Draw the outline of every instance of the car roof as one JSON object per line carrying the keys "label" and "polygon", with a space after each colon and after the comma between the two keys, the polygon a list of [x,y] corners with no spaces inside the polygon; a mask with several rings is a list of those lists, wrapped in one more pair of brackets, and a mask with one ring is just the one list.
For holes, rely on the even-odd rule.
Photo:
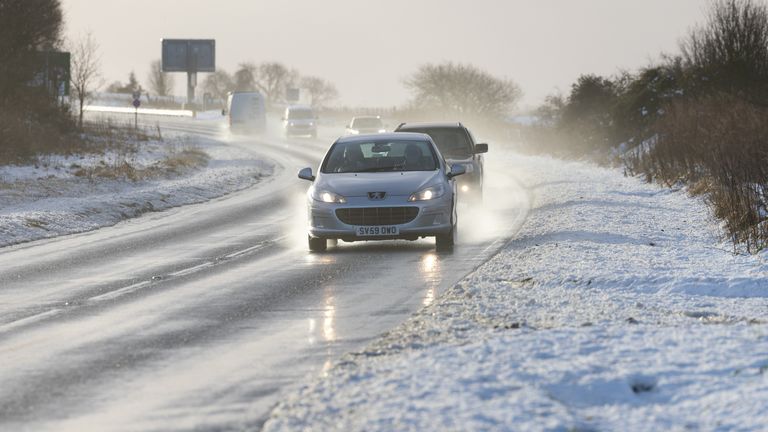
{"label": "car roof", "polygon": [[439,128],[463,128],[463,125],[459,122],[412,122],[408,123],[401,123],[396,129],[409,129],[411,128],[416,129]]}
{"label": "car roof", "polygon": [[364,142],[369,142],[372,140],[397,140],[401,141],[405,140],[422,141],[431,141],[431,139],[428,135],[420,133],[396,132],[391,132],[389,133],[365,134],[340,137],[337,142],[341,143]]}

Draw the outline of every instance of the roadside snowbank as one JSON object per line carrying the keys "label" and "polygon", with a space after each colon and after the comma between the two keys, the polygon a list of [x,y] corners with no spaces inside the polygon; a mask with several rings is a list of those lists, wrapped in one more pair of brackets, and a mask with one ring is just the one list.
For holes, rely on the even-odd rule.
{"label": "roadside snowbank", "polygon": [[275,409],[265,427],[266,431],[285,430],[758,430],[768,424],[768,270],[763,257],[732,255],[730,246],[719,240],[720,227],[700,200],[688,197],[684,191],[672,191],[621,176],[617,171],[546,158],[506,155],[506,164],[530,190],[532,210],[520,231],[500,253],[429,306],[361,352],[347,355],[323,378],[303,387]]}
{"label": "roadside snowbank", "polygon": [[0,166],[0,247],[34,240],[87,231],[114,224],[150,211],[158,211],[178,206],[206,201],[250,186],[272,173],[273,166],[236,147],[206,137],[170,135],[163,141],[131,143],[139,151],[126,153],[121,150],[110,150],[105,153],[70,156],[44,156],[33,166]]}

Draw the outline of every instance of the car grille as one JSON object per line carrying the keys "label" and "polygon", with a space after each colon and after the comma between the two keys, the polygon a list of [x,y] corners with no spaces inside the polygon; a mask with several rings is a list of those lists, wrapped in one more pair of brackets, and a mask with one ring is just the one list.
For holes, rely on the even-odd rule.
{"label": "car grille", "polygon": [[367,208],[345,208],[336,210],[336,216],[345,224],[361,226],[388,225],[395,225],[409,223],[415,219],[419,211],[419,207],[371,207]]}

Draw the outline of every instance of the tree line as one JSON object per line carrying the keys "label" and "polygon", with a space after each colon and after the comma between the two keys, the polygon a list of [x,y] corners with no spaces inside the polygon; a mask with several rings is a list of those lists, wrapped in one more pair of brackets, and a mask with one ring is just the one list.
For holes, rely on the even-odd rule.
{"label": "tree line", "polygon": [[768,186],[768,8],[765,3],[755,0],[717,0],[710,5],[703,22],[689,31],[681,41],[677,53],[662,55],[659,61],[633,72],[622,72],[612,76],[582,75],[571,87],[568,95],[552,94],[538,110],[540,124],[528,131],[528,138],[541,149],[568,155],[590,155],[605,160],[618,155],[629,173],[642,173],[650,180],[667,184],[684,183],[693,191],[705,194],[716,215],[724,220],[735,242],[755,252],[768,244],[767,196]]}
{"label": "tree line", "polygon": [[31,151],[29,147],[30,143],[41,140],[53,145],[59,140],[62,132],[66,132],[71,126],[69,117],[66,107],[61,105],[46,89],[39,85],[30,85],[36,80],[39,69],[39,53],[56,50],[62,46],[63,14],[58,0],[0,0],[0,160],[11,160]]}
{"label": "tree line", "polygon": [[215,73],[209,74],[203,82],[203,91],[222,101],[226,100],[227,94],[234,91],[260,91],[270,104],[283,103],[287,101],[287,90],[291,88],[299,88],[307,92],[312,105],[317,108],[322,108],[338,98],[339,93],[336,87],[332,82],[316,76],[300,74],[298,70],[289,67],[279,62],[268,61],[260,63],[246,62],[239,64],[238,68],[234,73],[230,73],[220,67]]}

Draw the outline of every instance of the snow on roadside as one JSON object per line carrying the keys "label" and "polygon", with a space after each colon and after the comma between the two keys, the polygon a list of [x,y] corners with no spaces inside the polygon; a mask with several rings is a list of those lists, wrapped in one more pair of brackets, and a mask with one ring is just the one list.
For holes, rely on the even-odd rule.
{"label": "snow on roadside", "polygon": [[[166,134],[166,140],[132,143],[139,151],[126,153],[121,150],[111,150],[102,155],[92,154],[69,156],[54,155],[41,157],[35,165],[15,166],[0,166],[0,247],[34,240],[87,231],[116,224],[122,220],[138,216],[149,211],[158,211],[187,204],[200,203],[254,185],[264,177],[271,175],[274,168],[270,163],[258,160],[242,149],[206,137]],[[133,169],[140,171],[138,176],[130,179]]]}
{"label": "snow on roadside", "polygon": [[763,257],[734,255],[719,237],[720,227],[701,200],[622,176],[618,171],[547,158],[506,155],[507,163],[530,191],[532,209],[520,232],[492,259],[409,320],[363,350],[346,356],[322,379],[312,381],[287,398],[272,413],[264,430],[756,430],[768,424],[768,268]]}

